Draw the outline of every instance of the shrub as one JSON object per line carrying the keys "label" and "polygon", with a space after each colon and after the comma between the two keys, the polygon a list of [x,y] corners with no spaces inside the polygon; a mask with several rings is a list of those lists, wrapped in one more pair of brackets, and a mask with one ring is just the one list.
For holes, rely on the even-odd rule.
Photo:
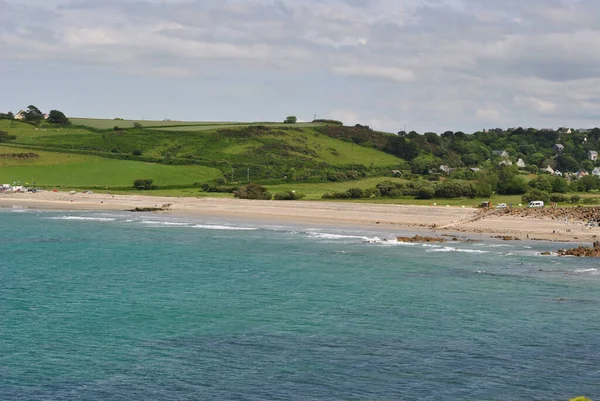
{"label": "shrub", "polygon": [[139,129],[143,128],[142,124],[138,122],[134,122],[133,125],[133,127]]}
{"label": "shrub", "polygon": [[532,189],[526,193],[522,196],[522,202],[524,203],[528,203],[532,201],[543,201],[546,203],[550,201],[550,195],[548,192],[536,189]]}
{"label": "shrub", "polygon": [[574,204],[578,204],[580,202],[581,198],[581,196],[579,195],[572,195],[569,200],[570,203]]}
{"label": "shrub", "polygon": [[254,183],[250,183],[234,191],[234,196],[241,199],[269,200],[273,199],[272,198],[272,193],[268,192],[267,188]]}
{"label": "shrub", "polygon": [[476,197],[487,198],[491,196],[493,192],[491,185],[487,183],[482,182],[478,182],[474,184],[475,191],[475,195]]}
{"label": "shrub", "polygon": [[435,192],[435,196],[441,198],[455,198],[466,197],[471,198],[475,197],[476,193],[475,187],[471,182],[458,180],[447,180],[437,184]]}
{"label": "shrub", "polygon": [[600,204],[600,198],[596,197],[585,197],[587,198],[583,198],[582,203],[588,205],[595,205]]}
{"label": "shrub", "polygon": [[566,195],[558,193],[554,193],[550,195],[550,201],[553,202],[561,203],[565,203],[569,201],[569,199]]}
{"label": "shrub", "polygon": [[285,124],[295,124],[297,121],[297,117],[295,116],[288,116],[284,121]]}
{"label": "shrub", "polygon": [[346,191],[348,195],[349,198],[355,199],[362,198],[364,194],[362,189],[358,188],[351,188]]}
{"label": "shrub", "polygon": [[139,190],[148,190],[157,188],[157,186],[153,185],[153,180],[151,179],[135,179],[133,183],[133,187]]}
{"label": "shrub", "polygon": [[132,151],[132,155],[137,156],[141,156],[143,153],[143,151],[139,149],[135,149]]}
{"label": "shrub", "polygon": [[15,135],[10,135],[6,132],[2,131],[0,131],[0,143],[5,142],[6,142],[17,139]]}
{"label": "shrub", "polygon": [[237,190],[240,188],[235,186],[230,186],[216,185],[205,183],[201,184],[195,183],[194,186],[200,186],[204,192],[215,193],[233,193]]}
{"label": "shrub", "polygon": [[294,191],[285,191],[283,192],[279,192],[274,195],[274,199],[277,200],[299,200],[305,197],[305,195],[303,194],[299,194]]}

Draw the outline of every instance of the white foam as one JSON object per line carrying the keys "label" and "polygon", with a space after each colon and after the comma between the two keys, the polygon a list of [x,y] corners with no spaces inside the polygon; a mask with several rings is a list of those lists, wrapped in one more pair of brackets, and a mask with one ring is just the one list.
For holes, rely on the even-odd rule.
{"label": "white foam", "polygon": [[189,223],[181,223],[175,222],[161,221],[145,220],[140,222],[143,224],[159,225],[172,226],[191,226],[191,224]]}
{"label": "white foam", "polygon": [[600,271],[598,268],[591,268],[589,269],[585,269],[575,270],[575,273],[596,273]]}
{"label": "white foam", "polygon": [[258,230],[257,228],[245,227],[226,226],[224,225],[209,225],[197,224],[192,226],[193,228],[197,228],[215,230],[222,230],[243,231],[253,231]]}
{"label": "white foam", "polygon": [[201,229],[220,230],[245,231],[250,231],[257,230],[257,228],[243,227],[232,226],[213,224],[198,224],[179,222],[162,221],[152,220],[141,221],[142,225],[143,224],[159,226],[182,227],[197,228]]}
{"label": "white foam", "polygon": [[433,248],[426,251],[427,252],[452,252],[469,253],[484,254],[489,253],[489,251],[485,251],[472,249],[463,249],[451,247],[439,247],[437,248]]}
{"label": "white foam", "polygon": [[83,221],[100,221],[104,222],[113,221],[117,220],[115,218],[95,217],[72,216],[71,216],[61,216],[57,217],[52,217],[48,219],[55,220],[64,220]]}

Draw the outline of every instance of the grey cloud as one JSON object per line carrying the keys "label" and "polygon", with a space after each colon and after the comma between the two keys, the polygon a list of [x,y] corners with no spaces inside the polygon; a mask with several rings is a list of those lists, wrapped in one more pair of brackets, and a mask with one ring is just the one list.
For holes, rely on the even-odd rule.
{"label": "grey cloud", "polygon": [[549,114],[581,116],[600,104],[597,97],[588,95],[585,87],[600,82],[600,54],[594,51],[600,39],[600,1],[521,0],[441,0],[437,1],[357,0],[211,0],[179,1],[101,0],[60,1],[44,7],[16,7],[15,1],[0,0],[0,38],[6,58],[52,60],[101,65],[125,71],[150,71],[159,75],[188,76],[219,70],[252,69],[281,73],[308,74],[317,69],[322,75],[349,80],[347,86],[356,92],[368,92],[369,96],[351,101],[352,108],[366,110],[378,107],[378,112],[363,111],[365,118],[401,122],[407,118],[424,120],[435,126],[475,119],[480,122],[508,122],[520,117],[547,119]]}

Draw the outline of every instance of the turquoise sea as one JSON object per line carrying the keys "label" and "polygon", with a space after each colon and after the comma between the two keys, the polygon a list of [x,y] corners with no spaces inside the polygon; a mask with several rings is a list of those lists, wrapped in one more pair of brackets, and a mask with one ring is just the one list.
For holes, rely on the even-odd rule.
{"label": "turquoise sea", "polygon": [[0,209],[0,400],[492,400],[564,400],[581,394],[600,400],[600,274],[598,261],[540,256],[541,251],[560,248],[562,244],[488,241],[453,245],[404,245],[386,241],[401,232],[301,225],[278,225],[251,220],[209,219],[128,213],[41,211]]}

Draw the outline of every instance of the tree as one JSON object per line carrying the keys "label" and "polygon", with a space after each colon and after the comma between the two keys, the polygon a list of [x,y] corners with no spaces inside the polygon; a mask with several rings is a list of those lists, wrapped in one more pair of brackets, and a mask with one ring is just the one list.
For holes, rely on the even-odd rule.
{"label": "tree", "polygon": [[598,189],[600,186],[600,178],[594,175],[587,175],[578,180],[578,181],[583,189],[587,192]]}
{"label": "tree", "polygon": [[522,202],[524,203],[528,203],[532,201],[542,201],[546,203],[550,202],[550,195],[548,192],[535,189],[532,189],[526,193],[522,196]]}
{"label": "tree", "polygon": [[33,105],[29,105],[27,109],[24,113],[24,121],[32,123],[37,124],[44,118],[43,114],[37,107]]}
{"label": "tree", "polygon": [[285,124],[295,124],[297,121],[297,117],[295,116],[288,116],[284,121]]}
{"label": "tree", "polygon": [[139,129],[143,128],[142,124],[138,122],[134,122],[133,125],[134,128]]}
{"label": "tree", "polygon": [[579,166],[578,162],[572,157],[567,155],[561,155],[557,156],[556,160],[558,167],[561,171],[568,171],[573,172],[578,170]]}
{"label": "tree", "polygon": [[507,166],[501,168],[498,175],[497,193],[505,195],[516,195],[523,194],[527,191],[528,187],[526,182],[524,178],[518,174],[518,169],[514,166]]}
{"label": "tree", "polygon": [[64,125],[69,125],[70,123],[69,119],[65,116],[65,114],[60,111],[56,110],[51,110],[48,115],[47,121],[53,124]]}
{"label": "tree", "polygon": [[134,188],[138,189],[139,190],[146,190],[155,189],[156,187],[157,186],[153,185],[153,180],[151,179],[136,179],[133,184]]}
{"label": "tree", "polygon": [[254,183],[251,183],[239,188],[238,190],[234,191],[234,196],[241,199],[248,199],[271,200],[273,195],[269,192],[268,192],[267,188]]}
{"label": "tree", "polygon": [[13,120],[14,118],[14,114],[10,111],[6,113],[0,113],[0,119],[4,119]]}

